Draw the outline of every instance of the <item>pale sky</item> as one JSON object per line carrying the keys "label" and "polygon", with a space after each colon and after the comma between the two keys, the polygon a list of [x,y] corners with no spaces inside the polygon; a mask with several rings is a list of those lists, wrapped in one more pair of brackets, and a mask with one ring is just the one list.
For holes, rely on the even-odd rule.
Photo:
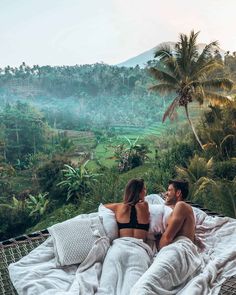
{"label": "pale sky", "polygon": [[199,43],[208,43],[214,40],[218,40],[222,49],[236,51],[235,17],[236,9],[236,0],[199,0],[195,1],[183,0],[170,0],[166,1],[154,0],[0,0],[0,67],[9,66],[19,66],[23,61],[30,65],[64,65],[87,64],[102,62],[110,64],[116,64],[124,61],[154,47],[163,41],[177,41],[179,33],[188,33],[193,29],[201,32],[198,39]]}

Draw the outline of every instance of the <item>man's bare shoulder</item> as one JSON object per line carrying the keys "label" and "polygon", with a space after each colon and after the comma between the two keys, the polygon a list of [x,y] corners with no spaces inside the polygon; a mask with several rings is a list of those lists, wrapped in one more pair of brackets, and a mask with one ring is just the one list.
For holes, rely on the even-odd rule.
{"label": "man's bare shoulder", "polygon": [[179,211],[179,210],[183,211],[181,210],[188,211],[192,211],[192,207],[190,205],[183,201],[179,201],[179,203],[178,201],[174,208],[175,211]]}

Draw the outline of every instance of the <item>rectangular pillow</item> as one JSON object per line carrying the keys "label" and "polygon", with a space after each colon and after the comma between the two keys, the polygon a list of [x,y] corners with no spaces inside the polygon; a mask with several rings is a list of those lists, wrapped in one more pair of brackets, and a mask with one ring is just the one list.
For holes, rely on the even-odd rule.
{"label": "rectangular pillow", "polygon": [[150,223],[149,232],[157,234],[158,233],[163,233],[165,230],[167,226],[167,222],[169,217],[172,212],[172,209],[169,207],[163,204],[164,205],[154,204],[149,204],[150,219]]}
{"label": "rectangular pillow", "polygon": [[145,198],[145,201],[149,203],[150,204],[159,204],[161,205],[165,203],[165,200],[163,199],[161,194],[149,194],[151,195],[147,195]]}
{"label": "rectangular pillow", "polygon": [[81,263],[85,259],[92,248],[95,241],[101,237],[106,235],[104,229],[102,222],[99,216],[95,217],[82,217],[78,216],[68,220],[51,226],[48,230],[51,235],[53,239],[55,256],[59,266],[77,264]]}

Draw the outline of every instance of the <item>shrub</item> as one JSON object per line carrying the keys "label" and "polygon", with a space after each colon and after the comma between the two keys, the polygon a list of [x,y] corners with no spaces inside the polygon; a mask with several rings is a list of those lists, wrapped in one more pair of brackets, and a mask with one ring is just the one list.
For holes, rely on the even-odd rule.
{"label": "shrub", "polygon": [[168,185],[169,180],[173,177],[172,176],[168,170],[160,170],[158,167],[154,166],[152,170],[145,175],[144,176],[148,192],[148,194],[155,193],[159,193],[165,191]]}
{"label": "shrub", "polygon": [[63,180],[57,184],[59,186],[67,189],[67,200],[77,198],[77,201],[80,201],[90,193],[91,189],[93,183],[97,183],[98,181],[98,177],[102,175],[100,174],[95,174],[88,171],[86,167],[88,161],[84,163],[86,164],[81,164],[80,166],[75,168],[69,165],[64,164],[65,168],[65,169],[62,170],[63,174]]}
{"label": "shrub", "polygon": [[192,199],[193,201],[202,205],[209,209],[223,214],[227,216],[234,217],[235,219],[236,209],[236,181],[215,181],[211,179],[202,177],[198,182],[192,194]]}
{"label": "shrub", "polygon": [[25,210],[17,210],[17,209],[5,204],[1,204],[3,205],[0,205],[0,240],[3,240],[11,238],[21,234],[24,233],[25,229],[31,224],[31,220],[30,218]]}
{"label": "shrub", "polygon": [[163,152],[159,154],[157,160],[157,165],[160,171],[168,171],[169,173],[173,177],[176,175],[175,171],[175,167],[176,165],[180,165],[186,167],[187,164],[189,160],[193,155],[194,151],[191,144],[189,143],[180,143],[176,142],[173,146],[166,151]]}
{"label": "shrub", "polygon": [[60,203],[65,201],[67,193],[66,190],[58,186],[58,184],[63,178],[62,170],[63,170],[65,164],[71,164],[70,160],[66,157],[56,156],[51,160],[46,163],[38,169],[36,173],[41,189],[41,191],[47,191],[49,194],[50,198],[60,202]]}
{"label": "shrub", "polygon": [[229,161],[216,162],[214,166],[214,176],[218,178],[222,178],[230,180],[233,180],[236,175],[236,160],[230,160],[232,161],[227,160]]}

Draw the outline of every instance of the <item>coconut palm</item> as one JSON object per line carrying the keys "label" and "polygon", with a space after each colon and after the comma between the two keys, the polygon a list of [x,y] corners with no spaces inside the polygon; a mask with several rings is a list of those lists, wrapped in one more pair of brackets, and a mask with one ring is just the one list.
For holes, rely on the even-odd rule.
{"label": "coconut palm", "polygon": [[[159,59],[156,67],[150,67],[149,70],[152,75],[158,80],[158,84],[149,88],[152,90],[163,94],[170,93],[176,93],[176,96],[163,115],[163,123],[168,116],[170,119],[174,118],[175,113],[178,106],[184,107],[188,121],[198,142],[203,150],[203,146],[190,119],[188,108],[190,102],[195,101],[202,105],[205,99],[209,100],[213,104],[225,104],[230,103],[229,98],[222,92],[226,90],[231,90],[233,83],[231,80],[224,78],[208,78],[217,68],[222,68],[223,66],[222,62],[213,58],[211,52],[218,46],[218,42],[212,42],[204,47],[203,51],[200,54],[196,42],[199,32],[191,31],[190,36],[184,34],[180,34],[180,40],[175,45],[174,50],[165,45],[157,49],[154,56]],[[162,67],[157,65],[162,62]]]}

